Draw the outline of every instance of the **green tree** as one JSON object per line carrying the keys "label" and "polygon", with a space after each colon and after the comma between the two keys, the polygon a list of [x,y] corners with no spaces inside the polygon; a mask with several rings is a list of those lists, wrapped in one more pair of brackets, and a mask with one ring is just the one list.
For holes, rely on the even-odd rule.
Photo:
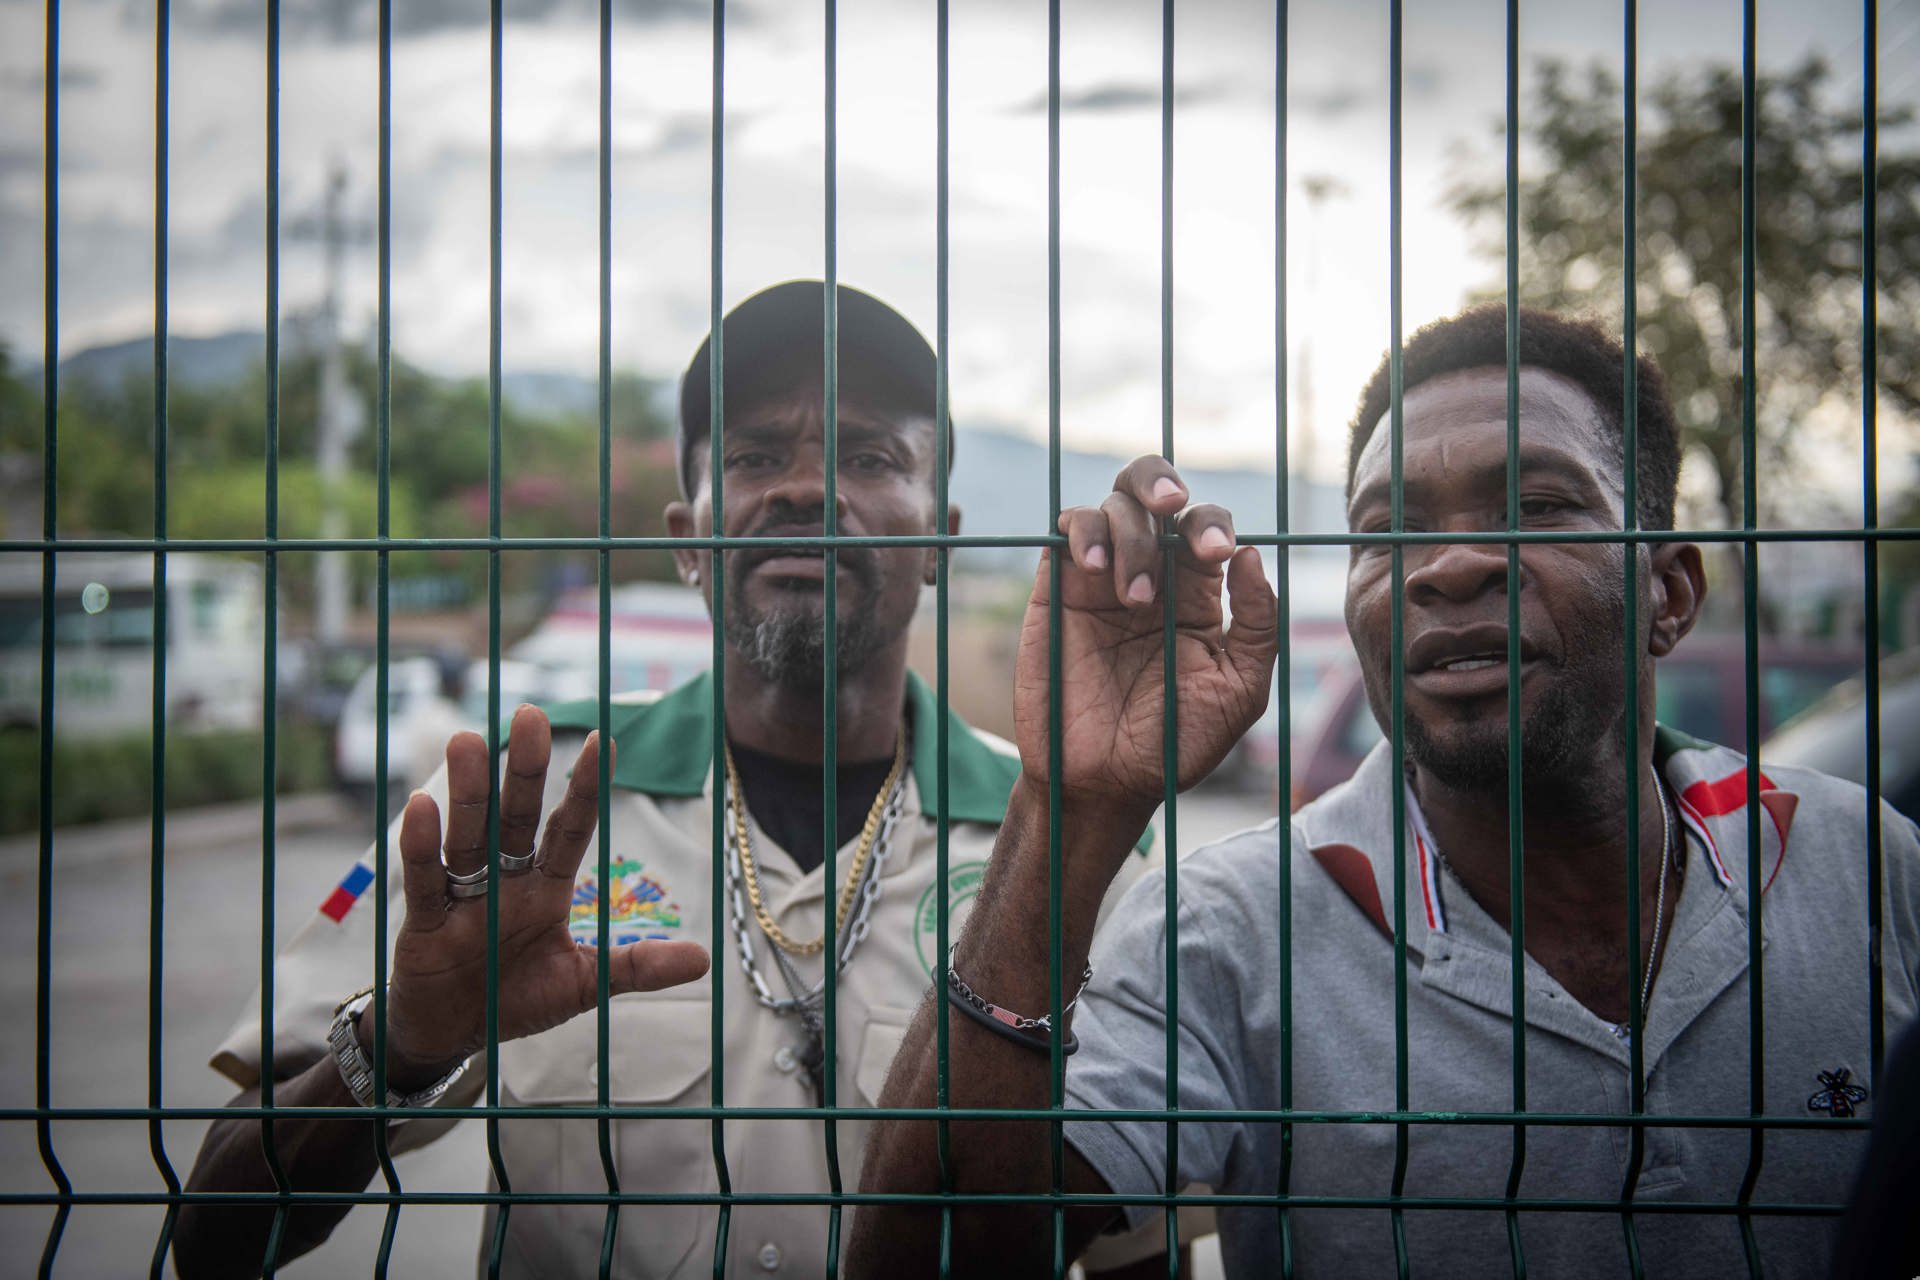
{"label": "green tree", "polygon": [[42,400],[37,387],[29,384],[18,372],[11,349],[0,341],[0,455],[23,454],[38,454],[41,447],[42,429]]}
{"label": "green tree", "polygon": [[[488,531],[489,403],[483,379],[450,380],[395,359],[391,373],[388,489],[391,533],[399,537],[476,537]],[[173,382],[167,402],[168,533],[175,538],[259,538],[265,533],[267,384],[263,367],[230,386]],[[147,538],[155,529],[154,400],[152,377],[137,372],[116,383],[70,378],[60,388],[56,500],[61,535]],[[366,425],[348,450],[348,473],[328,487],[314,463],[321,361],[313,351],[292,352],[281,362],[278,400],[279,534],[290,540],[320,535],[319,513],[331,503],[344,513],[347,536],[368,537],[377,531],[378,439],[373,428],[377,371],[370,352],[352,346],[345,351],[347,381]],[[592,536],[598,531],[599,435],[596,412],[530,413],[508,399],[500,405],[502,530],[507,537]],[[663,533],[659,511],[676,490],[671,427],[657,383],[623,372],[611,386],[611,464],[608,471],[614,533],[625,536]],[[19,378],[9,351],[0,345],[0,457],[10,484],[37,487],[44,426],[37,387]],[[596,559],[591,552],[517,552],[501,558],[505,592],[538,603],[562,587],[593,580]],[[394,578],[458,576],[476,598],[485,589],[486,557],[475,552],[398,553],[391,562]],[[613,556],[615,579],[672,578],[671,558],[659,553],[624,552]],[[283,590],[291,603],[310,598],[313,554],[283,556]],[[374,556],[352,554],[356,599],[371,587]]]}
{"label": "green tree", "polygon": [[[1812,57],[1789,70],[1757,77],[1755,343],[1756,446],[1763,515],[1794,488],[1795,433],[1828,402],[1858,404],[1862,395],[1862,111],[1834,103],[1826,64]],[[1665,74],[1644,91],[1638,117],[1635,293],[1640,343],[1665,371],[1687,447],[1710,463],[1716,506],[1730,527],[1742,517],[1742,82],[1737,69],[1712,66]],[[1621,85],[1598,64],[1578,74],[1557,60],[1539,62],[1523,125],[1518,258],[1523,303],[1591,313],[1620,324],[1624,310],[1624,137]],[[1892,146],[1912,111],[1882,110],[1877,203],[1877,375],[1882,408],[1909,415],[1920,410],[1920,153]],[[1477,235],[1477,251],[1505,268],[1505,174],[1478,166],[1449,189],[1447,201]]]}

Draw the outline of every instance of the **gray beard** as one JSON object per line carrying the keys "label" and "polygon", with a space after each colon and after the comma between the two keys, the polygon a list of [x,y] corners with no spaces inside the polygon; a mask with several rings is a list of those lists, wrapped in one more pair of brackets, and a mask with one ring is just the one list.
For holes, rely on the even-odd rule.
{"label": "gray beard", "polygon": [[[724,630],[730,646],[768,683],[789,688],[820,689],[825,671],[825,630],[823,620],[804,612],[776,613],[754,617],[739,616],[731,611]],[[878,631],[869,614],[857,611],[838,617],[835,674],[843,676],[861,668],[877,654],[881,646]]]}

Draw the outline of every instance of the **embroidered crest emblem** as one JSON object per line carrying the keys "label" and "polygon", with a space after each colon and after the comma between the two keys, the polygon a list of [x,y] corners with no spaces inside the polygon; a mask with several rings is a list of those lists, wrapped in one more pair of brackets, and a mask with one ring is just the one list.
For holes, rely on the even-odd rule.
{"label": "embroidered crest emblem", "polygon": [[[608,910],[612,946],[645,940],[673,938],[683,922],[679,905],[669,899],[669,889],[644,871],[643,863],[629,858],[615,858],[610,865],[611,888]],[[597,868],[583,870],[576,881],[569,912],[569,929],[576,941],[590,946],[597,942],[600,902]]]}
{"label": "embroidered crest emblem", "polygon": [[1823,1089],[1809,1097],[1807,1106],[1810,1111],[1826,1111],[1836,1118],[1854,1117],[1856,1105],[1868,1099],[1868,1090],[1850,1083],[1850,1068],[1840,1067],[1832,1071],[1818,1072],[1818,1079]]}
{"label": "embroidered crest emblem", "polygon": [[[967,912],[978,895],[986,863],[983,859],[949,865],[947,904],[949,919],[949,940],[957,939]],[[938,902],[935,884],[928,887],[921,896],[915,910],[914,925],[916,951],[924,969],[930,977],[937,950],[938,928]]]}

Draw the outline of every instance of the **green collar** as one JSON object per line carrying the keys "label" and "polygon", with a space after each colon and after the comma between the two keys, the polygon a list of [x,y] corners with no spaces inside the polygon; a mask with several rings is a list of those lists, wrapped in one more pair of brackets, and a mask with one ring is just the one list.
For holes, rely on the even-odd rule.
{"label": "green collar", "polygon": [[[712,673],[703,673],[650,703],[611,706],[609,724],[617,749],[613,784],[652,795],[691,796],[703,795],[712,762],[714,705]],[[948,811],[952,820],[1000,824],[1019,768],[1018,759],[995,751],[955,714],[950,714],[948,741]],[[933,692],[917,675],[907,673],[907,695],[914,731],[913,769],[924,811],[934,810],[938,774],[937,744],[938,706]],[[583,731],[599,727],[599,700],[585,699],[545,707],[553,726]]]}
{"label": "green collar", "polygon": [[1672,755],[1684,750],[1710,750],[1714,745],[1666,725],[1656,723],[1654,749],[1655,764],[1664,771]]}

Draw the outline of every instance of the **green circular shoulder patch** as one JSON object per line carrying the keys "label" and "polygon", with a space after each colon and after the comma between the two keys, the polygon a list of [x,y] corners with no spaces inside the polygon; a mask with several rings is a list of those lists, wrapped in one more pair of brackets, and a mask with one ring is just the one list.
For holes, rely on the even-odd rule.
{"label": "green circular shoulder patch", "polygon": [[[946,899],[949,922],[949,940],[957,938],[966,913],[978,895],[986,864],[985,860],[972,860],[950,865]],[[923,892],[915,909],[914,928],[916,950],[924,970],[931,976],[933,962],[936,957],[938,930],[938,884],[932,884]]]}

